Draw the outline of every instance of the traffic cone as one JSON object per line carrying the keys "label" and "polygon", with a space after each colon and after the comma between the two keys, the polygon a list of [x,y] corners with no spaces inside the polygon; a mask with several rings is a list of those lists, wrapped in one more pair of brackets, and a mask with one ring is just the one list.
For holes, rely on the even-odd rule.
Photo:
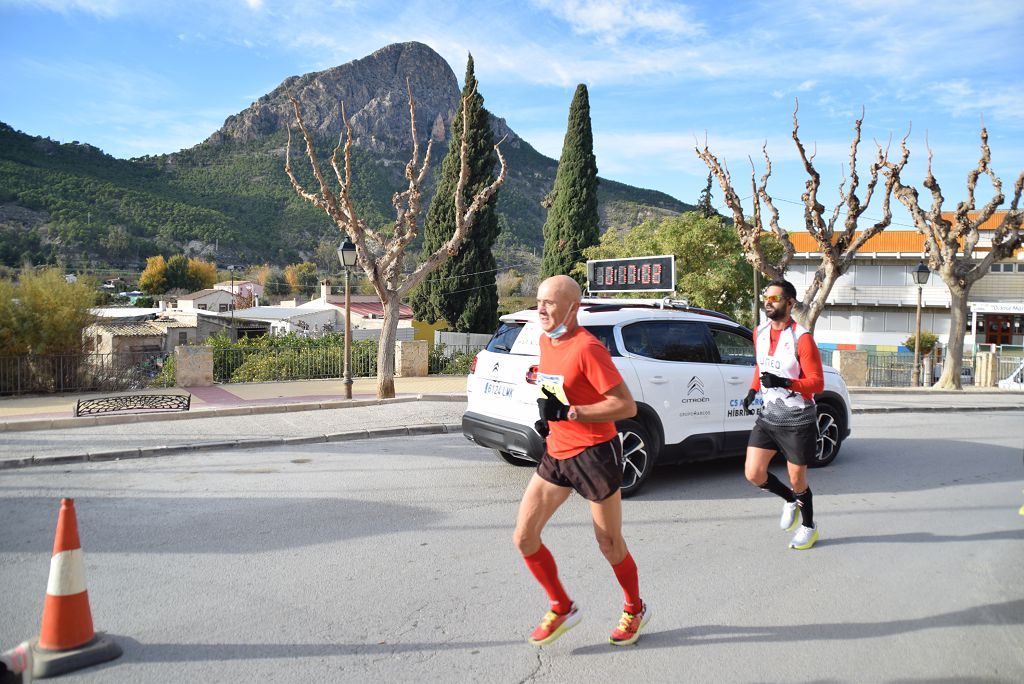
{"label": "traffic cone", "polygon": [[78,534],[74,500],[64,498],[61,502],[39,637],[32,645],[34,657],[33,672],[36,678],[44,678],[72,671],[117,658],[122,654],[121,648],[109,638],[94,632],[84,573],[84,561]]}

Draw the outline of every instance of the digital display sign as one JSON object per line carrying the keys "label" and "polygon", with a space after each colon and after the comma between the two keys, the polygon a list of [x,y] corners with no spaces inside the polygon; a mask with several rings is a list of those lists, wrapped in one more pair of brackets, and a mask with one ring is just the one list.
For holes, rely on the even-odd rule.
{"label": "digital display sign", "polygon": [[591,293],[652,292],[675,292],[675,280],[674,255],[651,256],[617,259],[593,260],[587,262],[588,288]]}

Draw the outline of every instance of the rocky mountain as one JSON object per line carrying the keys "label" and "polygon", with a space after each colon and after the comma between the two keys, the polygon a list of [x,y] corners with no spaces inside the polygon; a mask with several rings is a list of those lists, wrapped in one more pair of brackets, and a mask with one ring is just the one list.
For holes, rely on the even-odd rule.
{"label": "rocky mountain", "polygon": [[[39,262],[62,258],[73,264],[137,265],[151,254],[185,252],[233,263],[289,263],[313,257],[320,240],[337,241],[337,232],[323,213],[296,197],[282,169],[287,127],[293,116],[289,95],[297,98],[322,155],[328,154],[340,134],[342,102],[353,130],[353,196],[363,217],[377,226],[392,221],[391,194],[402,185],[401,173],[411,148],[406,83],[415,98],[417,139],[434,141],[432,169],[440,168],[461,91],[454,70],[429,46],[413,42],[390,45],[366,57],[327,70],[289,78],[241,112],[227,118],[223,126],[200,145],[174,154],[119,161],[90,146],[27,136],[0,124],[0,244],[0,264],[13,265],[26,257]],[[540,202],[553,186],[557,162],[536,152],[497,116],[492,121],[509,165],[508,180],[499,193],[499,210],[504,234],[498,246],[505,252],[540,249],[545,211]],[[631,226],[653,216],[677,213],[693,208],[667,195],[601,179],[600,208],[603,225]],[[297,166],[310,182],[300,144],[292,146]],[[498,254],[499,262],[509,262],[508,254]]]}

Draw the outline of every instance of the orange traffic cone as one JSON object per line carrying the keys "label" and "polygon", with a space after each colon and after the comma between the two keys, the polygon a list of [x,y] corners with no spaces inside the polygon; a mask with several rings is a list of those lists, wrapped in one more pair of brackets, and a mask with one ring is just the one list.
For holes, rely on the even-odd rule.
{"label": "orange traffic cone", "polygon": [[84,574],[84,561],[81,548],[73,499],[62,499],[58,519],[39,639],[33,643],[34,661],[33,674],[40,678],[58,675],[119,657],[122,652],[120,647],[109,638],[94,632]]}

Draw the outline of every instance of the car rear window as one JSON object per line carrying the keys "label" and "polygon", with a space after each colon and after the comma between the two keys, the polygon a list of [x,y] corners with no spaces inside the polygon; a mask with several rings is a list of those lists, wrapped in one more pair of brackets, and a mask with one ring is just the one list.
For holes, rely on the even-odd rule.
{"label": "car rear window", "polygon": [[488,344],[486,350],[490,352],[503,353],[509,353],[519,334],[522,330],[524,326],[524,322],[502,322],[498,329]]}

